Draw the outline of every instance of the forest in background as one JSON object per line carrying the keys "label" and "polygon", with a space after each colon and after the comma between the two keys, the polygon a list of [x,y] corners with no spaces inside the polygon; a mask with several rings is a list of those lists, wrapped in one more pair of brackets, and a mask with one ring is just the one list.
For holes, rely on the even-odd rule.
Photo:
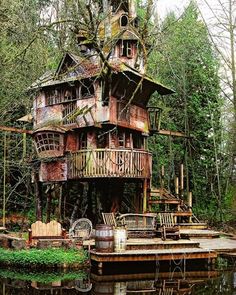
{"label": "forest in background", "polygon": [[[179,174],[179,167],[182,162],[185,168],[185,186],[189,186],[188,190],[193,192],[193,211],[200,218],[211,221],[229,221],[235,219],[236,213],[235,163],[236,159],[235,129],[236,115],[235,65],[234,55],[235,49],[235,24],[232,16],[235,11],[235,1],[228,0],[224,12],[227,16],[227,23],[219,18],[219,25],[223,24],[224,30],[229,33],[230,54],[225,61],[221,48],[214,43],[214,36],[210,35],[205,22],[201,17],[196,1],[192,1],[179,18],[172,12],[160,23],[157,12],[152,9],[153,1],[148,1],[145,6],[138,2],[141,31],[140,36],[140,46],[144,43],[148,49],[145,53],[147,74],[176,91],[174,95],[162,97],[155,94],[150,103],[162,109],[161,128],[184,132],[189,138],[166,137],[158,135],[150,136],[149,147],[153,154],[153,186],[159,186],[161,166],[165,166],[165,186],[173,191],[173,177]],[[0,90],[0,125],[30,129],[32,125],[17,120],[31,111],[33,94],[27,91],[30,85],[45,72],[55,68],[64,52],[69,51],[78,54],[75,31],[82,26],[89,31],[91,24],[81,23],[81,15],[85,6],[83,1],[66,0],[62,1],[26,0],[2,0],[0,8],[0,67],[1,71]],[[34,201],[34,190],[31,178],[32,142],[26,135],[7,132],[1,132],[0,151],[0,205],[6,197],[6,214],[19,213],[33,220],[35,216]],[[94,24],[102,19],[104,15],[94,16]],[[222,69],[222,64],[230,67],[225,73]],[[58,201],[55,197],[54,207],[58,207]]]}

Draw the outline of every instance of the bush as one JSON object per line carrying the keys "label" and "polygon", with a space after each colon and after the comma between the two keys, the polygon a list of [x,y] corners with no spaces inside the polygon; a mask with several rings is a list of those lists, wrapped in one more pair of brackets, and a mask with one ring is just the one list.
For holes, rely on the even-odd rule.
{"label": "bush", "polygon": [[76,250],[72,249],[68,250],[62,249],[46,249],[42,250],[40,249],[18,250],[19,251],[13,250],[8,250],[0,248],[0,264],[5,264],[21,266],[25,267],[30,266],[35,266],[50,267],[58,265],[67,264],[71,265],[74,264],[82,264],[87,260],[88,256],[86,251],[82,250]]}

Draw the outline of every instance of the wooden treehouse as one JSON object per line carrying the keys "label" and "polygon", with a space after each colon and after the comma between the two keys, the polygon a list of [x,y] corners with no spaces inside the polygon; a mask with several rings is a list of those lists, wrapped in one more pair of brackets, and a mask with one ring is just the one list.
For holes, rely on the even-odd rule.
{"label": "wooden treehouse", "polygon": [[[151,189],[152,165],[152,154],[148,151],[147,138],[155,132],[161,133],[158,122],[159,109],[154,107],[148,107],[148,103],[154,91],[162,95],[172,94],[172,90],[153,80],[144,73],[143,58],[138,49],[140,46],[138,38],[134,31],[138,30],[139,24],[133,1],[123,1],[121,5],[117,6],[116,1],[110,1],[111,28],[110,35],[115,42],[106,62],[101,63],[101,56],[87,39],[85,33],[78,31],[78,44],[79,52],[75,54],[68,52],[64,54],[55,72],[47,72],[31,86],[37,92],[33,104],[33,138],[37,153],[37,158],[34,165],[35,180],[40,184],[67,183],[76,182],[88,185],[87,193],[99,196],[99,210],[106,212],[122,210],[123,197],[125,184],[133,183],[135,188],[134,199],[135,208],[130,208],[136,212],[146,212],[152,201],[149,197]],[[105,20],[101,25],[99,32],[100,39],[105,43],[107,32],[107,25]],[[102,54],[108,56],[106,47],[104,45]],[[170,134],[167,130],[162,134]],[[88,202],[92,202],[89,195]],[[123,210],[127,210],[128,205]]]}

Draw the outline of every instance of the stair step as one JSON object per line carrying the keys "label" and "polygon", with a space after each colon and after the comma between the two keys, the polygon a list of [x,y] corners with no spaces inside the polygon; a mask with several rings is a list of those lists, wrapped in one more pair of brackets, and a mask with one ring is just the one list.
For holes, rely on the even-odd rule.
{"label": "stair step", "polygon": [[164,241],[160,241],[160,237],[159,239],[153,239],[153,241],[147,240],[145,238],[143,242],[140,242],[140,239],[137,243],[135,240],[128,239],[127,242],[126,249],[129,250],[143,249],[147,250],[156,249],[167,249],[186,248],[198,248],[199,246],[199,242],[194,242],[186,240],[185,241],[183,240],[173,241],[173,240],[162,242]]}
{"label": "stair step", "polygon": [[201,229],[203,230],[208,228],[207,224],[205,223],[178,223],[178,225],[179,225],[181,229]]}
{"label": "stair step", "polygon": [[173,212],[174,216],[191,216],[194,214],[190,211],[176,211],[178,212]]}
{"label": "stair step", "polygon": [[181,201],[176,199],[160,199],[158,200],[150,200],[149,199],[148,204],[177,204],[177,205],[181,204]]}

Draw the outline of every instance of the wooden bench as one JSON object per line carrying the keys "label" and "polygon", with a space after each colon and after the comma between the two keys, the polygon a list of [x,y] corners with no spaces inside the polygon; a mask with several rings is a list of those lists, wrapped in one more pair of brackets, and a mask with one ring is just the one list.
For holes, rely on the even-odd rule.
{"label": "wooden bench", "polygon": [[127,230],[128,236],[130,238],[145,238],[154,237],[156,234],[156,219],[157,215],[154,213],[148,213],[140,214],[132,213],[128,213],[126,214],[120,214],[119,218],[122,224],[124,224]]}
{"label": "wooden bench", "polygon": [[160,224],[161,236],[162,240],[166,240],[167,237],[170,237],[176,239],[180,239],[180,232],[179,227],[178,225],[174,223],[174,214],[172,213],[161,213],[157,214],[159,215]]}
{"label": "wooden bench", "polygon": [[29,231],[29,244],[33,245],[37,244],[37,241],[43,239],[52,239],[50,240],[59,239],[65,239],[66,237],[66,231],[62,228],[60,223],[56,221],[52,221],[48,223],[44,223],[40,221],[37,221],[31,225],[31,229],[27,230]]}

